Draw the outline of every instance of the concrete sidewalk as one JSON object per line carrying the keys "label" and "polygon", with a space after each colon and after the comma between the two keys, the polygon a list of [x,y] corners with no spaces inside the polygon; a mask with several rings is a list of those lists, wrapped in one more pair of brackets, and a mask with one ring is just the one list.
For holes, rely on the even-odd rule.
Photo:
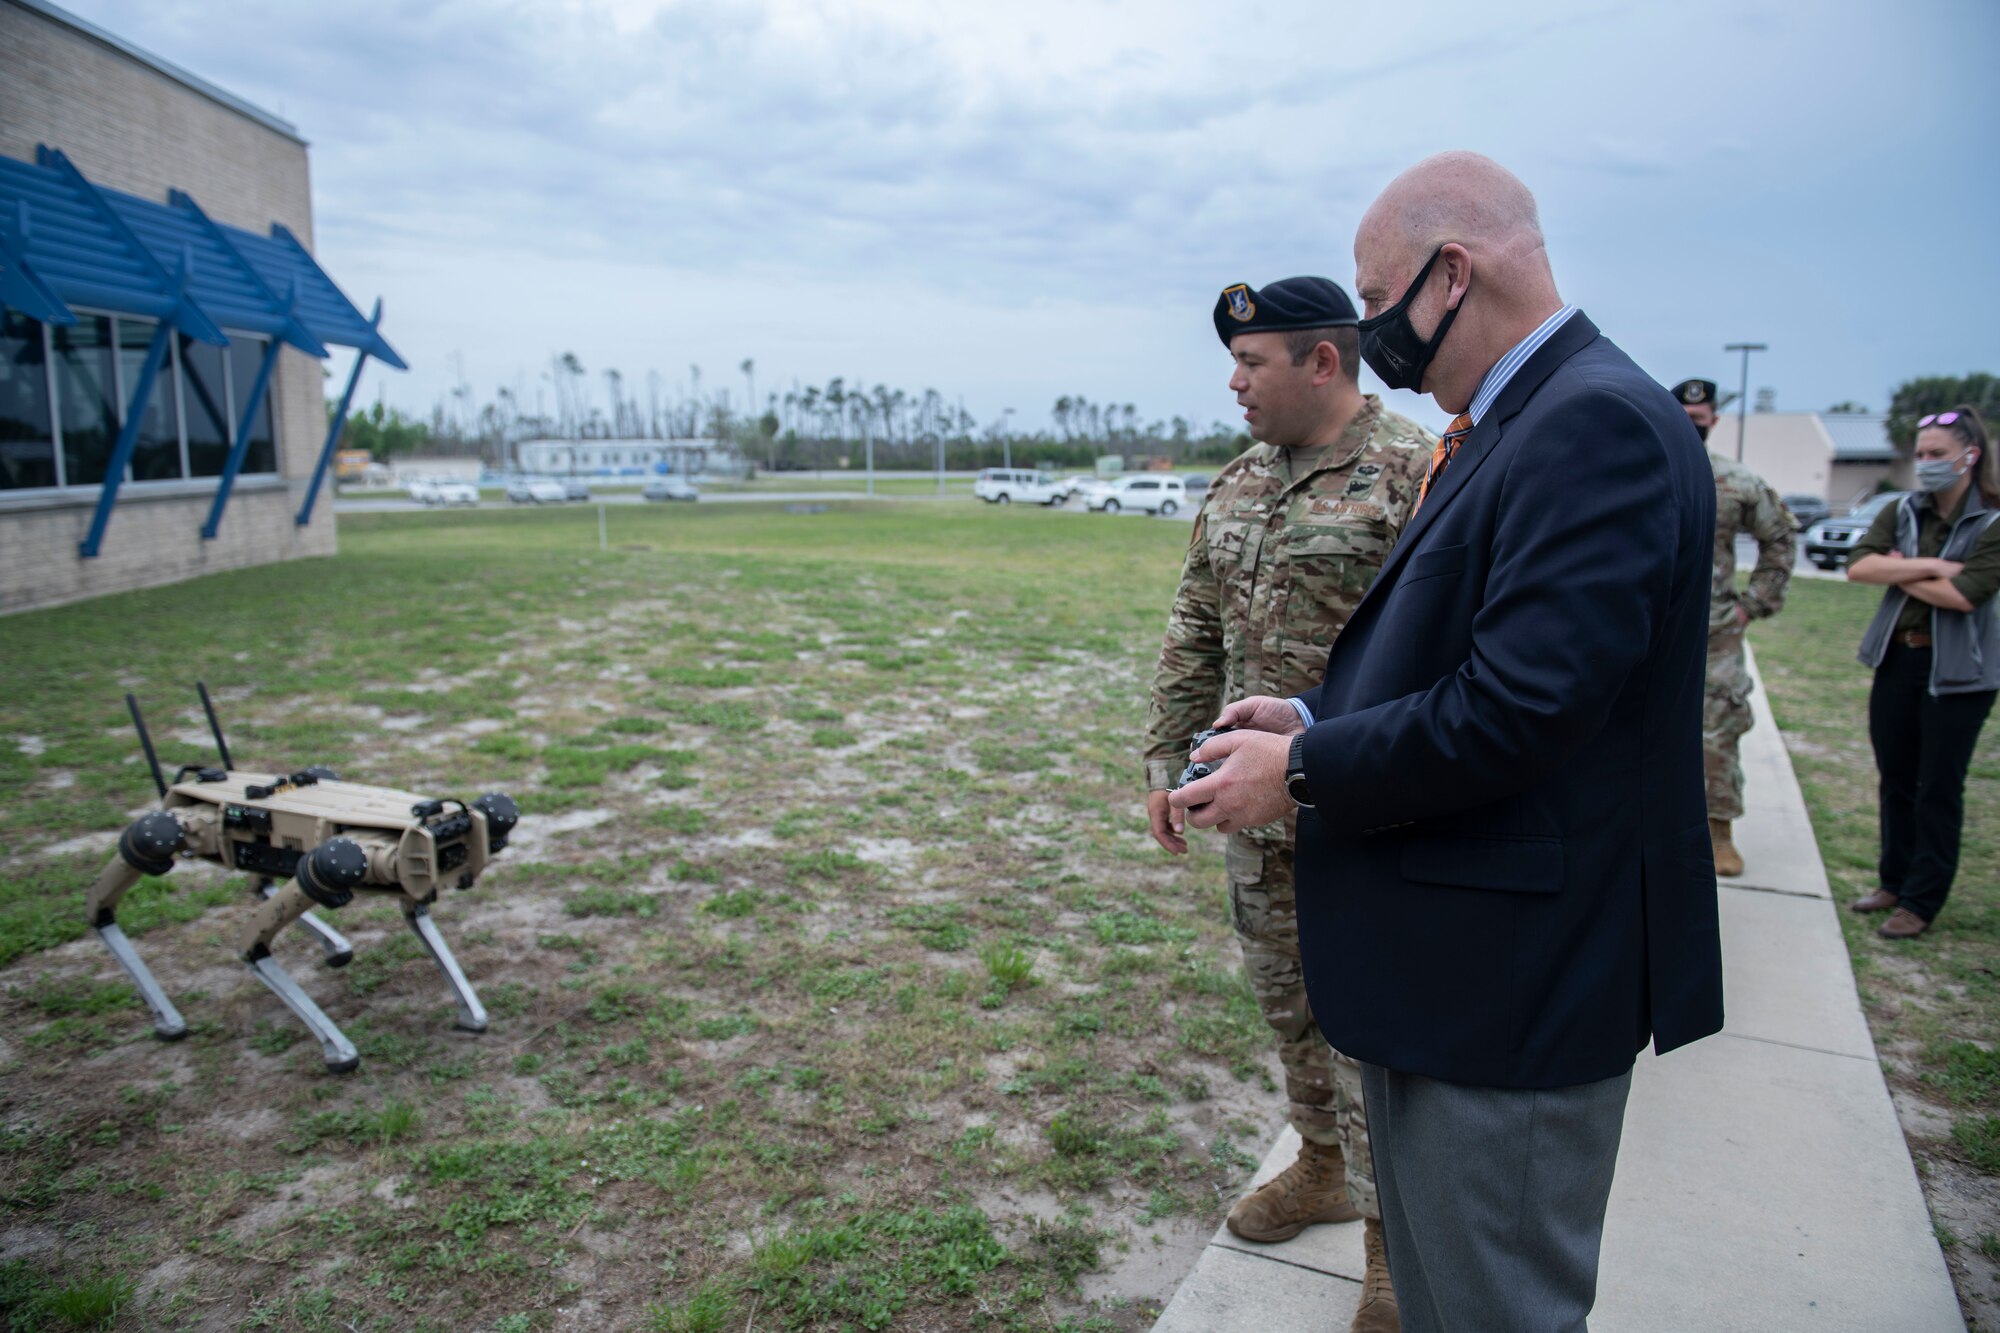
{"label": "concrete sidewalk", "polygon": [[[1721,883],[1720,900],[1728,1018],[1723,1033],[1663,1058],[1640,1055],[1604,1237],[1598,1304],[1590,1326],[1599,1333],[1704,1330],[1964,1330],[1956,1298],[1858,1000],[1836,912],[1798,785],[1759,680],[1753,699],[1757,725],[1743,740],[1747,815],[1735,828],[1747,874]],[[1364,1266],[1360,1224],[1314,1228],[1282,1246],[1252,1246],[1219,1229],[1155,1326],[1156,1333],[1341,1333],[1353,1316]],[[1266,1157],[1256,1178],[1259,1183],[1293,1160],[1298,1140],[1288,1128]]]}

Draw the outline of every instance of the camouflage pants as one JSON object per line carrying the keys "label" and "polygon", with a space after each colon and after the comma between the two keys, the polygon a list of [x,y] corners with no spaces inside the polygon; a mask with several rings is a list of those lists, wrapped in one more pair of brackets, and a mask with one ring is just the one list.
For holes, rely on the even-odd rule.
{"label": "camouflage pants", "polygon": [[1703,747],[1708,816],[1713,819],[1734,821],[1743,815],[1743,775],[1738,753],[1739,738],[1752,727],[1753,717],[1749,699],[1752,689],[1741,629],[1713,630],[1709,636],[1703,720]]}
{"label": "camouflage pants", "polygon": [[1367,1217],[1379,1217],[1373,1168],[1358,1065],[1329,1046],[1311,1013],[1303,979],[1295,902],[1294,859],[1292,845],[1263,846],[1236,833],[1227,839],[1226,862],[1234,923],[1252,989],[1264,1018],[1276,1032],[1291,1107],[1290,1121],[1302,1138],[1343,1149],[1348,1194],[1355,1207]]}

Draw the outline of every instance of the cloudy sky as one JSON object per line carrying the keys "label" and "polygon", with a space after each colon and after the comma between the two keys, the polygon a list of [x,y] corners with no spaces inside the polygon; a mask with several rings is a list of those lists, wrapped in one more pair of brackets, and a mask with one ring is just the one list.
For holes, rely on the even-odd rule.
{"label": "cloudy sky", "polygon": [[1423,0],[1201,4],[1171,0],[359,0],[314,4],[243,0],[65,0],[84,17],[295,122],[311,144],[319,256],[359,305],[386,299],[385,331],[414,369],[371,372],[368,395],[426,413],[462,372],[482,399],[504,382],[532,391],[552,352],[573,350],[589,370],[686,382],[691,364],[742,400],[741,360],[754,357],[759,393],[834,376],[944,392],[984,419],[1042,422],[1058,393],[1138,404],[1144,417],[1236,420],[1208,312],[1221,286],[1311,272],[1352,283],[1352,227],[1377,189],[1414,159],[1446,147],[1484,150],[1517,171],[1538,194],[1561,289],[1660,379],[1737,376],[1724,342],[1767,341],[1750,377],[1792,410],[1852,399],[1876,408],[1910,375],[2000,369],[1996,62],[2000,8],[1993,0],[1552,0],[1527,6]]}

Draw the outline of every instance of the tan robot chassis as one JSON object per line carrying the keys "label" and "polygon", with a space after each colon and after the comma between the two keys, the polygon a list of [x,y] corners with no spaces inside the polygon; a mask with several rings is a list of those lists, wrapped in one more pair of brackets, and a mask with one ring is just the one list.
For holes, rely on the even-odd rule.
{"label": "tan robot chassis", "polygon": [[410,928],[424,944],[454,991],[460,1030],[483,1032],[487,1014],[430,915],[440,888],[469,889],[506,842],[520,815],[513,799],[494,792],[470,802],[430,799],[411,792],[339,781],[330,770],[314,767],[282,775],[235,771],[207,689],[197,686],[223,765],[219,768],[183,765],[170,783],[164,776],[134,697],[126,700],[161,799],[161,808],[138,819],[120,836],[117,854],[87,892],[89,924],[133,982],[155,1017],[155,1034],[168,1042],[186,1036],[187,1025],[116,922],[116,904],[143,875],[165,875],[179,858],[198,858],[251,874],[258,901],[237,936],[236,951],[250,969],[320,1042],[328,1069],[341,1074],[359,1067],[357,1050],[270,952],[272,940],[295,920],[318,937],[327,966],[342,967],[354,957],[350,943],[310,909],[344,907],[357,891],[395,894]]}

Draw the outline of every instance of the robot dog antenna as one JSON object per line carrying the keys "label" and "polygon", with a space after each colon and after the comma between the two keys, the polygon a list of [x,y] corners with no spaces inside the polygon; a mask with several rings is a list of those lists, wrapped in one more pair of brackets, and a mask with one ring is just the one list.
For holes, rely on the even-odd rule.
{"label": "robot dog antenna", "polygon": [[167,792],[167,784],[135,696],[128,692],[125,697],[135,728],[159,795],[164,798]]}
{"label": "robot dog antenna", "polygon": [[204,682],[197,680],[197,688],[207,719],[212,734],[225,770],[233,769],[230,753],[215,710]]}

